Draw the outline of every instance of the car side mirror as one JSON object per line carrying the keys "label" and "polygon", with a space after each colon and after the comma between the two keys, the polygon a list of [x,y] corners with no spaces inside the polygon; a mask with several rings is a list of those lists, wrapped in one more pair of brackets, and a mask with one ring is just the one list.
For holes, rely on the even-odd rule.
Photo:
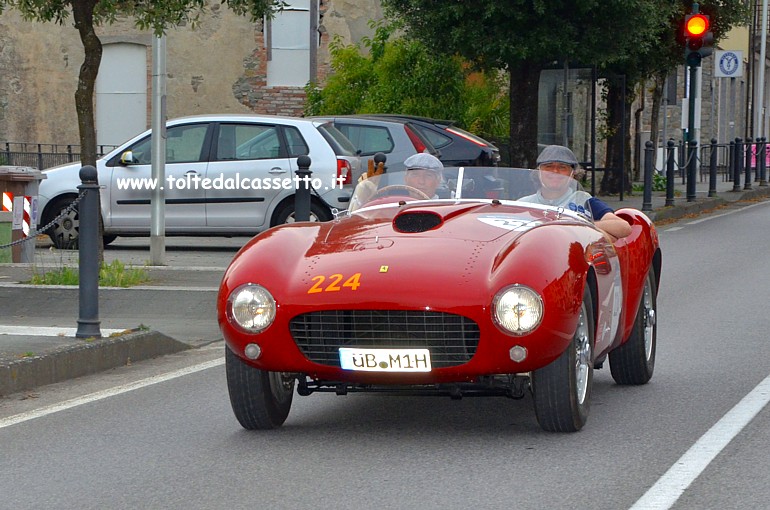
{"label": "car side mirror", "polygon": [[134,157],[132,151],[128,150],[130,151],[127,151],[123,152],[120,158],[120,163],[124,165],[128,165],[137,164],[138,162]]}

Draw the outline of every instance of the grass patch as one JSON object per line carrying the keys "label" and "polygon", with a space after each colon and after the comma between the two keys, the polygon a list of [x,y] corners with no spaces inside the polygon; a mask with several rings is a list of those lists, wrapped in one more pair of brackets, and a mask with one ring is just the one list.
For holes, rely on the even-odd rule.
{"label": "grass patch", "polygon": [[[118,260],[115,260],[108,264],[102,263],[99,272],[99,286],[106,287],[128,287],[146,282],[150,280],[149,276],[146,270],[142,268],[128,267]],[[78,269],[69,267],[63,267],[42,273],[34,273],[29,283],[36,285],[79,285],[79,274]]]}

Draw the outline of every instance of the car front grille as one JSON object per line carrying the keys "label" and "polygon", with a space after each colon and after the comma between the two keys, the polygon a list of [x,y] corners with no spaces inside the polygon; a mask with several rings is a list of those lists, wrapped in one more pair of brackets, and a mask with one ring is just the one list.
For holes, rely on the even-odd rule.
{"label": "car front grille", "polygon": [[290,331],[298,347],[309,360],[319,364],[340,367],[338,348],[343,347],[395,348],[426,348],[430,350],[432,366],[438,368],[455,366],[468,362],[475,353],[480,336],[478,326],[474,321],[459,315],[439,312],[387,310],[335,310],[305,313],[290,320]]}

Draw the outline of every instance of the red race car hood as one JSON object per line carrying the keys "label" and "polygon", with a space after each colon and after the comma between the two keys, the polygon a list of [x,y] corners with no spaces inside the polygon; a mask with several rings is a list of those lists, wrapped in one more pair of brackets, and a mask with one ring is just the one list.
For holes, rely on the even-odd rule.
{"label": "red race car hood", "polygon": [[362,238],[418,238],[451,239],[459,241],[472,241],[489,242],[508,234],[522,233],[534,227],[551,221],[555,216],[550,217],[543,210],[530,208],[525,205],[515,207],[475,202],[460,202],[440,205],[430,204],[408,204],[398,207],[395,216],[393,203],[381,208],[364,209],[351,215],[350,220],[333,223],[324,242],[348,245],[352,242],[358,243]]}
{"label": "red race car hood", "polygon": [[[341,307],[370,308],[377,309],[383,306],[435,307],[458,310],[467,306],[487,306],[491,292],[514,277],[525,280],[533,277],[533,261],[542,257],[542,250],[525,250],[520,257],[515,257],[523,236],[551,229],[536,228],[548,224],[583,223],[577,219],[540,208],[508,203],[503,205],[487,202],[469,201],[443,203],[427,202],[366,208],[335,221],[322,223],[297,223],[274,228],[255,238],[238,254],[225,275],[223,286],[228,289],[247,282],[259,283],[269,289],[279,303],[333,309]],[[520,260],[515,265],[507,264],[505,282],[497,281],[498,268],[512,256]]]}

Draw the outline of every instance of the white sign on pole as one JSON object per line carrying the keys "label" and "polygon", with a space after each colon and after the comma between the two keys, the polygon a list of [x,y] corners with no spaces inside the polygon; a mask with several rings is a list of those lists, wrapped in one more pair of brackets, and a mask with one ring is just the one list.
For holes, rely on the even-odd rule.
{"label": "white sign on pole", "polygon": [[742,51],[738,50],[725,50],[721,51],[715,51],[715,64],[714,77],[725,77],[734,78],[743,76],[743,62]]}
{"label": "white sign on pole", "polygon": [[23,221],[24,205],[24,196],[14,196],[13,201],[12,230],[18,230],[22,228]]}

